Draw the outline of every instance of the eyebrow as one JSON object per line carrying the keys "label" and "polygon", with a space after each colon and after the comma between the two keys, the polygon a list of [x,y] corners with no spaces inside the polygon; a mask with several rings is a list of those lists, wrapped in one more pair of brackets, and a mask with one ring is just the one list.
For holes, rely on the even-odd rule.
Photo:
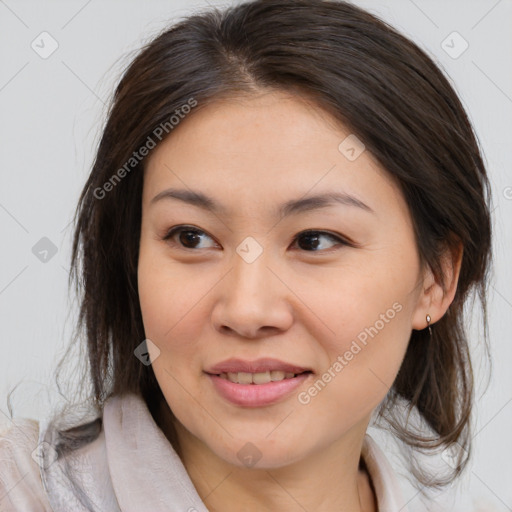
{"label": "eyebrow", "polygon": [[[328,192],[285,202],[277,210],[276,214],[283,218],[293,214],[325,208],[336,204],[340,204],[359,208],[365,211],[375,214],[373,209],[357,198],[346,193],[338,192]],[[160,192],[151,200],[150,204],[154,204],[162,200],[178,200],[220,215],[227,215],[227,209],[212,198],[201,192],[197,191],[170,188]]]}

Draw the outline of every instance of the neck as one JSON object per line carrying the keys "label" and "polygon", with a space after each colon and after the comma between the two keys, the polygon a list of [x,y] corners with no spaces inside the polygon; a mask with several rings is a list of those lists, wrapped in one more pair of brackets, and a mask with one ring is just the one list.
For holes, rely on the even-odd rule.
{"label": "neck", "polygon": [[347,435],[304,459],[288,465],[269,469],[240,467],[227,462],[211,451],[209,447],[183,427],[172,415],[168,407],[164,405],[157,417],[157,422],[180,457],[198,493],[210,512],[237,512],[241,510],[252,512],[264,510],[273,511],[295,511],[314,510],[320,512],[376,512],[377,508],[373,489],[364,464],[359,460],[364,436],[364,429]]}

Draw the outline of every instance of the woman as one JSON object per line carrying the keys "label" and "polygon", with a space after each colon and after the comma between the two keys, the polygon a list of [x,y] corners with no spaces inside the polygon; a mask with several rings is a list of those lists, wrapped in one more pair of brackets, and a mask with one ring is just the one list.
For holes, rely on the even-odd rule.
{"label": "woman", "polygon": [[469,455],[473,384],[463,307],[472,290],[478,293],[485,313],[486,278],[490,260],[489,184],[473,130],[457,96],[439,69],[418,47],[369,13],[345,2],[267,0],[193,15],[161,34],[136,56],[118,85],[94,164],[79,201],[72,260],[73,278],[82,296],[79,326],[85,330],[92,387],[90,408],[50,416],[41,425],[29,421],[5,435],[0,444],[5,467],[0,472],[2,504],[7,510],[212,511],[256,510],[395,511],[407,510],[386,457],[366,431],[372,419],[385,419],[405,446],[424,451],[449,450],[451,471],[431,475],[424,469],[410,468],[420,485],[439,486],[452,481],[462,472]]}

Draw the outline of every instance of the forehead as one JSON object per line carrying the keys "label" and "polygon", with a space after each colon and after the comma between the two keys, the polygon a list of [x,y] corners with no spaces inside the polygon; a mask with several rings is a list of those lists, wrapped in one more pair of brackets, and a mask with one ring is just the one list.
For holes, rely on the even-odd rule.
{"label": "forehead", "polygon": [[[201,107],[183,119],[168,137],[153,150],[145,166],[144,200],[148,201],[164,188],[179,186],[216,194],[222,193],[225,199],[257,202],[286,194],[295,197],[306,194],[310,190],[316,192],[336,189],[355,194],[365,194],[370,202],[380,203],[385,197],[396,202],[397,187],[368,151],[364,151],[355,159],[348,159],[344,151],[344,140],[354,141],[354,135],[330,114],[306,99],[285,93],[274,92],[248,97],[226,99]],[[230,194],[224,195],[228,187]]]}

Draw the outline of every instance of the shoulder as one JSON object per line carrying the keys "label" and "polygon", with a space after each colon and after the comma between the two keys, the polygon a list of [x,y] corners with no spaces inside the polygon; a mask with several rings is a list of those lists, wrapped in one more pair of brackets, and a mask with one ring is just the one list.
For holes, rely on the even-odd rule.
{"label": "shoulder", "polygon": [[0,510],[7,512],[12,512],[34,510],[44,512],[52,510],[49,504],[41,476],[41,450],[45,448],[39,445],[39,422],[35,420],[26,418],[13,419],[9,426],[0,431]]}
{"label": "shoulder", "polygon": [[[58,412],[52,411],[41,421],[26,418],[14,419],[8,427],[0,431],[0,512],[26,512],[30,511],[47,512],[78,512],[104,510],[118,510],[114,506],[104,447],[104,436],[102,430],[102,418],[98,417],[94,408],[74,404]],[[91,504],[104,494],[106,495],[98,509]]]}
{"label": "shoulder", "polygon": [[43,461],[41,472],[43,484],[54,512],[78,512],[119,511],[111,481],[105,445],[105,433],[103,427],[103,416],[92,404],[74,404],[56,416],[46,420],[40,428],[39,440],[43,447],[41,451]]}

